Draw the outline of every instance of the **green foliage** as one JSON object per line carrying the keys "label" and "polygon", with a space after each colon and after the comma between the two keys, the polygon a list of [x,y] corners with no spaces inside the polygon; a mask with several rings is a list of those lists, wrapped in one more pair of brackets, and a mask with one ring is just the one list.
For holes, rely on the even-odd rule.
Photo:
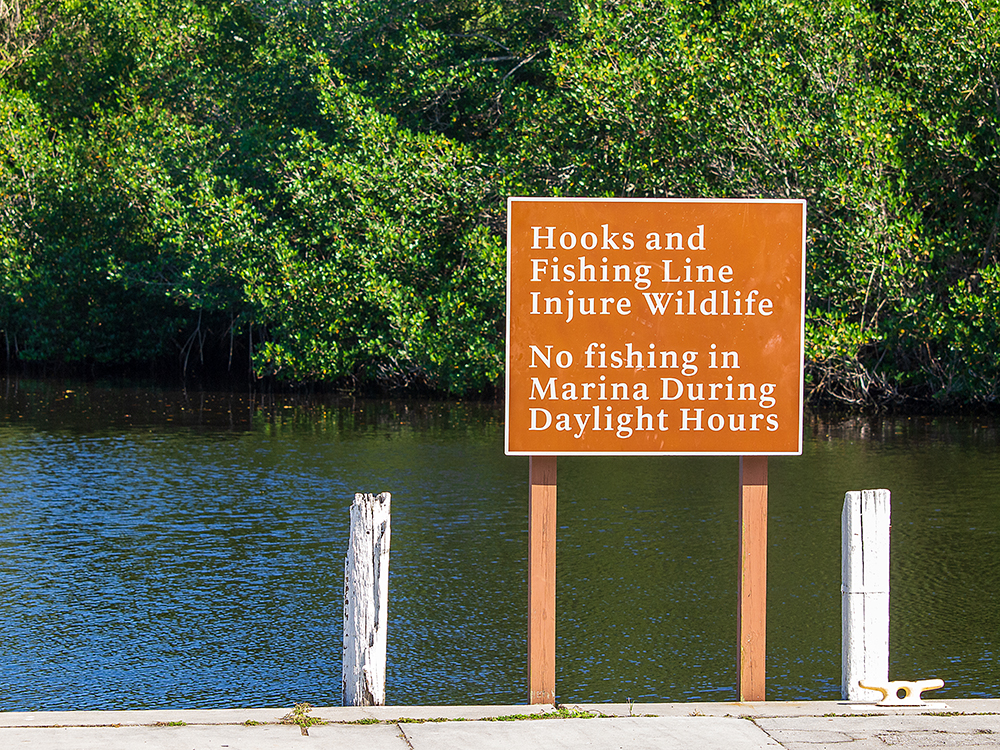
{"label": "green foliage", "polygon": [[295,379],[330,379],[349,373],[388,382],[453,391],[487,388],[501,376],[502,330],[496,312],[503,305],[504,250],[500,238],[488,232],[477,219],[485,190],[482,169],[467,150],[440,135],[415,133],[400,128],[393,118],[376,112],[323,61],[317,79],[323,112],[337,138],[326,143],[311,132],[298,131],[296,141],[281,151],[274,169],[280,202],[284,203],[290,251],[277,268],[262,275],[253,289],[254,298],[267,310],[273,310],[273,338],[258,354],[259,367],[277,373],[287,368]]}
{"label": "green foliage", "polygon": [[497,389],[502,377],[505,198],[515,194],[619,196],[790,197],[808,199],[807,384],[813,399],[877,406],[914,399],[943,403],[996,403],[1000,389],[996,341],[998,307],[1000,16],[995,0],[882,0],[878,2],[615,0],[536,3],[484,0],[263,2],[204,0],[7,0],[0,15],[0,314],[8,348],[21,361],[118,364],[171,358],[185,368],[214,348],[251,365],[256,376],[467,393]]}

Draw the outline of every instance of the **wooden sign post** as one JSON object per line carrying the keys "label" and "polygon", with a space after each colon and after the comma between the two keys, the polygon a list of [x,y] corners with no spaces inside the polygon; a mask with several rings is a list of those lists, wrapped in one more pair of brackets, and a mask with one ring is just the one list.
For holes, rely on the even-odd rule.
{"label": "wooden sign post", "polygon": [[740,458],[739,479],[739,540],[740,576],[738,586],[739,701],[763,701],[765,696],[767,527],[768,460],[766,456],[748,456]]}
{"label": "wooden sign post", "polygon": [[528,649],[529,703],[555,704],[555,655],[556,633],[555,622],[556,539],[556,456],[532,456],[529,460],[529,551],[528,570],[529,616]]}
{"label": "wooden sign post", "polygon": [[529,689],[531,702],[554,702],[556,455],[740,455],[740,698],[763,699],[766,568],[767,455],[800,455],[802,440],[805,202],[788,200],[571,199],[511,198],[508,203],[507,327],[505,449],[508,455],[531,455],[529,543]]}

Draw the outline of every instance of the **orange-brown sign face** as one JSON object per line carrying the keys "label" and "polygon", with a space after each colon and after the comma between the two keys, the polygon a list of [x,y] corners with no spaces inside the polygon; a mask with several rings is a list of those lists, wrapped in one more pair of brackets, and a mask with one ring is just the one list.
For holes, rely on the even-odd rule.
{"label": "orange-brown sign face", "polygon": [[805,207],[804,201],[733,200],[729,201],[510,198],[508,205],[508,262],[506,448],[509,454],[637,453],[660,454],[797,454],[801,452]]}

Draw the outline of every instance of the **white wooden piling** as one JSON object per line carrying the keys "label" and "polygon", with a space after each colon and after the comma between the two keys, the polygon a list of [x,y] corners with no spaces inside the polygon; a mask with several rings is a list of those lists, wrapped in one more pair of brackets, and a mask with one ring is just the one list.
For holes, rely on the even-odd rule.
{"label": "white wooden piling", "polygon": [[871,683],[888,682],[889,621],[890,491],[882,489],[846,492],[842,517],[842,697],[850,701],[878,701],[882,696],[874,691],[861,688],[858,683],[862,680]]}
{"label": "white wooden piling", "polygon": [[345,563],[345,593],[342,702],[346,706],[385,705],[388,581],[390,533],[390,493],[372,494],[357,493],[351,508],[350,541]]}

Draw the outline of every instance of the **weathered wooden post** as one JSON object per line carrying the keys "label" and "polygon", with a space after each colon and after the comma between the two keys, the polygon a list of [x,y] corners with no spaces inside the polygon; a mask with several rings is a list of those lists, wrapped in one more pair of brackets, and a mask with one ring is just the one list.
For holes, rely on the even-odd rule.
{"label": "weathered wooden post", "polygon": [[862,689],[858,683],[862,680],[871,683],[888,682],[889,624],[890,493],[887,489],[846,492],[842,515],[842,695],[845,700],[856,701],[878,700],[876,691]]}
{"label": "weathered wooden post", "polygon": [[390,534],[390,493],[372,494],[357,493],[351,508],[350,542],[345,562],[345,594],[342,701],[345,706],[385,705],[388,581]]}

